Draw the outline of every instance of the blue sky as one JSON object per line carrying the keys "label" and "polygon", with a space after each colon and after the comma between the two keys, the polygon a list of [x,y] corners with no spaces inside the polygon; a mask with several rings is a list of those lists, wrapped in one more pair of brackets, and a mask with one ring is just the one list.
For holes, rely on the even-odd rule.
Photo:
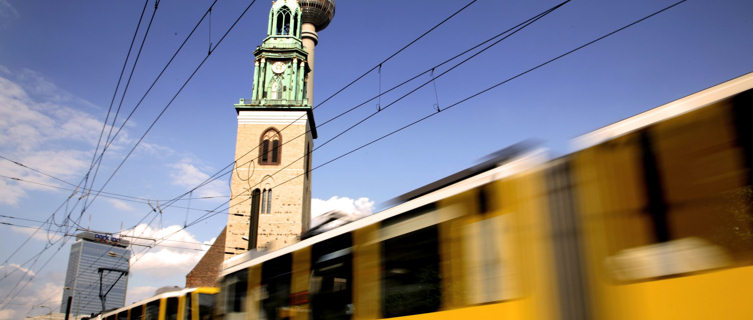
{"label": "blue sky", "polygon": [[[386,200],[469,166],[487,154],[524,139],[536,139],[556,157],[572,151],[569,142],[574,137],[743,74],[753,71],[753,21],[751,1],[689,1],[468,101],[368,147],[314,171],[312,190],[318,208],[344,207],[363,211],[378,210]],[[141,10],[143,1],[0,1],[0,155],[75,184],[81,179],[91,158]],[[174,198],[233,161],[236,123],[233,103],[251,96],[252,52],[265,36],[270,1],[258,1],[220,44],[104,190],[152,200]],[[573,1],[395,104],[313,153],[314,167],[404,125],[473,94],[673,3],[669,1]],[[315,105],[463,6],[467,1],[338,1],[334,21],[319,34],[315,67]],[[450,20],[344,92],[316,108],[315,117],[318,124],[370,98],[392,86],[558,3],[554,1],[478,1]],[[94,187],[100,187],[202,59],[250,2],[246,0],[219,1],[212,11],[211,30],[205,21],[133,116],[106,155]],[[36,265],[23,264],[48,243],[42,231],[16,255],[6,260],[34,229],[1,225],[3,246],[0,250],[1,273],[18,270],[0,282],[1,293],[14,286],[19,275],[35,273],[34,279],[0,314],[0,319],[47,312],[37,305],[58,306],[71,239],[40,271],[40,265],[58,249],[50,248]],[[158,8],[116,125],[133,107],[212,1],[162,0]],[[193,249],[156,247],[133,264],[128,302],[149,295],[159,286],[184,284],[183,276],[226,223],[226,215],[221,213],[174,236],[167,245]],[[67,188],[63,183],[0,159],[0,175],[27,180],[21,181],[0,177],[0,213],[2,222],[37,227],[40,223],[16,219],[44,220],[72,193],[26,181]],[[229,196],[228,176],[196,191],[193,196],[220,196],[208,199],[181,201],[139,231],[154,237],[165,236],[203,213],[192,209],[213,209]],[[81,225],[108,232],[131,228],[157,205],[99,197],[81,218]],[[320,145],[378,108],[374,101],[318,129]],[[380,99],[383,107],[430,78],[426,75]],[[139,42],[155,6],[151,0],[138,36]],[[446,65],[435,70],[437,75],[448,69]]]}

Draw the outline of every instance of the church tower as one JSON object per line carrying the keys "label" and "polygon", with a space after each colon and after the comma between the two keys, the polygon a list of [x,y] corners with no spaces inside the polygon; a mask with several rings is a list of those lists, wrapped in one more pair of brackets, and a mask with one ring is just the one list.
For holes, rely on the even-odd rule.
{"label": "church tower", "polygon": [[231,197],[228,222],[225,233],[225,259],[252,249],[272,249],[294,243],[303,230],[309,229],[311,205],[311,151],[317,134],[312,109],[311,81],[313,77],[313,46],[310,39],[312,29],[315,38],[317,27],[311,28],[311,17],[329,16],[327,24],[334,14],[334,1],[275,0],[270,11],[266,38],[254,52],[254,74],[251,100],[241,99],[235,106],[238,116],[238,126],[235,159],[236,163],[231,180]]}

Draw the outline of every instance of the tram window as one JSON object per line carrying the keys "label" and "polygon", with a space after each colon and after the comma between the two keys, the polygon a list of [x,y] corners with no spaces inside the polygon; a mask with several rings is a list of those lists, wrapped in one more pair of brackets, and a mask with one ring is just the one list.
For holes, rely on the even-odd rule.
{"label": "tram window", "polygon": [[142,320],[143,306],[140,305],[133,308],[131,310],[129,319],[132,320]]}
{"label": "tram window", "polygon": [[227,318],[243,318],[242,313],[245,313],[245,302],[247,294],[248,278],[248,269],[244,269],[226,277],[223,279],[222,290],[224,297],[224,313]]}
{"label": "tram window", "polygon": [[211,320],[213,312],[213,307],[215,295],[206,294],[198,293],[199,311],[199,320]]}
{"label": "tram window", "polygon": [[184,319],[187,320],[192,320],[192,298],[191,300],[192,295],[191,293],[187,293],[185,297],[184,315]]}
{"label": "tram window", "polygon": [[146,306],[146,310],[144,320],[158,320],[159,316],[159,310],[160,300],[150,301]]}
{"label": "tram window", "polygon": [[261,280],[261,289],[262,287],[260,306],[261,318],[271,320],[285,317],[285,311],[289,308],[291,284],[292,258],[292,254],[287,254],[266,262],[262,263]]}
{"label": "tram window", "polygon": [[169,297],[171,298],[167,298],[166,309],[165,319],[168,320],[177,320],[178,306],[178,298],[176,297]]}
{"label": "tram window", "polygon": [[382,312],[384,317],[392,317],[439,311],[441,297],[439,261],[438,228],[434,225],[409,233],[386,240],[382,244]]}
{"label": "tram window", "polygon": [[348,233],[314,245],[312,249],[312,267],[311,282],[309,290],[310,294],[310,302],[312,313],[312,319],[350,319],[353,312],[352,308],[352,235]]}
{"label": "tram window", "polygon": [[119,313],[117,317],[117,320],[128,320],[128,312],[127,310]]}
{"label": "tram window", "polygon": [[600,215],[604,215],[608,248],[605,264],[614,278],[626,281],[647,280],[719,268],[753,263],[753,209],[751,205],[753,198],[751,187],[744,179],[746,169],[728,108],[722,104],[709,107],[663,122],[595,147],[590,151],[593,155],[594,180],[585,183],[593,183],[602,206]]}

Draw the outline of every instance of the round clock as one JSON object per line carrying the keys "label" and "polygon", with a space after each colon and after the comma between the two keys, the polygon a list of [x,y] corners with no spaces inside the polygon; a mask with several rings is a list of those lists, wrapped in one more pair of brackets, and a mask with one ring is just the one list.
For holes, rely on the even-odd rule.
{"label": "round clock", "polygon": [[272,66],[272,71],[275,73],[279,74],[285,71],[286,68],[286,64],[282,62],[278,61],[279,62],[275,62]]}

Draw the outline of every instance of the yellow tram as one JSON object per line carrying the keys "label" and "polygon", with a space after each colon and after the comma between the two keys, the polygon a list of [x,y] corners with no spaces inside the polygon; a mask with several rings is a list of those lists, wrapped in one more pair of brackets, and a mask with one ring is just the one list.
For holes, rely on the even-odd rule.
{"label": "yellow tram", "polygon": [[215,311],[217,319],[373,319],[398,317],[412,319],[753,319],[753,165],[753,74],[748,74],[596,131],[576,140],[580,150],[548,162],[543,151],[516,147],[502,151],[491,160],[400,197],[399,205],[262,256],[241,255],[225,261]]}
{"label": "yellow tram", "polygon": [[100,319],[109,320],[203,320],[212,319],[213,313],[214,297],[218,292],[218,288],[210,287],[201,287],[197,288],[191,288],[163,293],[155,296],[135,303],[128,306],[103,313]]}

